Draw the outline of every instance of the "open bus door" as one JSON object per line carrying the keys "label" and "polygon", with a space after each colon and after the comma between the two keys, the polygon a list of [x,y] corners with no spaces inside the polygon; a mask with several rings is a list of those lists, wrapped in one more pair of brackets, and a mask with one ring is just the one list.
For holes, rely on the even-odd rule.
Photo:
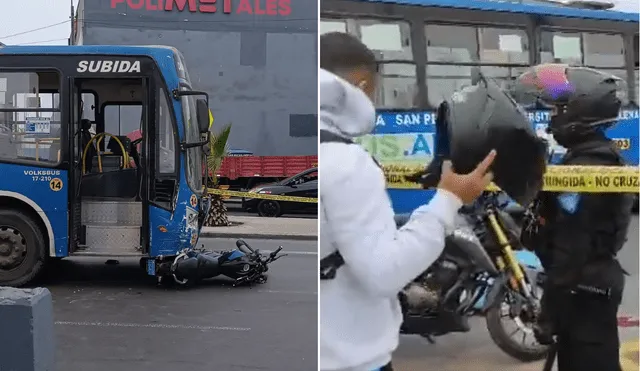
{"label": "open bus door", "polygon": [[[153,134],[154,110],[150,109],[154,104],[152,85],[150,77],[138,77],[122,79],[71,78],[74,111],[72,151],[77,166],[73,167],[71,176],[74,180],[75,193],[71,203],[73,212],[71,218],[73,240],[70,255],[108,256],[144,256],[148,251],[148,175],[151,171],[147,153],[154,142],[146,139]],[[87,108],[82,102],[82,91],[95,93],[95,121],[82,117]],[[132,141],[127,135],[133,128],[144,134]]]}

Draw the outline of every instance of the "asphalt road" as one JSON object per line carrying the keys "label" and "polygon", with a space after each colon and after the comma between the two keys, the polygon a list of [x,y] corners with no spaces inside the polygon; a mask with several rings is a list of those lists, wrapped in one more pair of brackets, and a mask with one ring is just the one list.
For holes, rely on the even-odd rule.
{"label": "asphalt road", "polygon": [[[486,329],[484,318],[478,317],[471,321],[471,331],[467,333],[446,335],[436,339],[436,344],[432,345],[421,337],[411,335],[401,336],[401,345],[394,355],[394,369],[401,371],[491,371],[501,370],[518,371],[542,371],[542,362],[528,363],[523,363],[508,356],[500,351],[490,338]],[[636,216],[628,235],[628,240],[625,246],[620,252],[619,259],[623,266],[630,274],[626,279],[625,293],[618,317],[629,316],[637,321],[639,313],[638,305],[639,279],[639,265],[638,220]],[[638,328],[636,322],[635,326],[620,328],[621,340],[636,348],[637,353]],[[634,356],[636,360],[634,371],[638,369],[636,352]]]}
{"label": "asphalt road", "polygon": [[[232,288],[229,281],[216,279],[191,289],[185,289],[169,286],[160,287],[138,267],[138,260],[121,260],[119,265],[106,265],[104,259],[66,259],[61,261],[44,284],[51,290],[54,300],[57,343],[57,371],[173,371],[178,370],[201,371],[234,371],[238,370],[291,371],[315,370],[317,363],[317,268],[316,241],[246,240],[255,248],[271,251],[281,245],[292,254],[273,263],[268,282],[251,288]],[[202,243],[214,250],[234,248],[234,239],[201,239]]]}

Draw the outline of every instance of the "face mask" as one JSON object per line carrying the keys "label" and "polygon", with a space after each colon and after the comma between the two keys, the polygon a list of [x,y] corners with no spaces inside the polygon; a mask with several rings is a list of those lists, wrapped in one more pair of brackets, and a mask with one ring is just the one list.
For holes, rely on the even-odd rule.
{"label": "face mask", "polygon": [[568,121],[564,115],[555,115],[551,117],[549,126],[547,130],[552,134],[554,139],[559,145],[563,147],[568,148],[575,144],[581,138],[574,132],[573,127]]}

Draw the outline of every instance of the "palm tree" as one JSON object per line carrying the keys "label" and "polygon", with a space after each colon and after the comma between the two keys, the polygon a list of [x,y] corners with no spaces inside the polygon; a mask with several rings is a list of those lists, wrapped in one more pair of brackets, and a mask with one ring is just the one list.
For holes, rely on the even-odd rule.
{"label": "palm tree", "polygon": [[[208,177],[207,188],[217,189],[218,185],[218,180],[216,174],[228,152],[227,143],[230,134],[231,124],[227,124],[218,134],[210,133],[209,152],[207,159]],[[204,222],[204,226],[226,226],[230,225],[227,213],[227,209],[221,195],[213,194],[209,194],[211,201],[211,206],[208,214]]]}

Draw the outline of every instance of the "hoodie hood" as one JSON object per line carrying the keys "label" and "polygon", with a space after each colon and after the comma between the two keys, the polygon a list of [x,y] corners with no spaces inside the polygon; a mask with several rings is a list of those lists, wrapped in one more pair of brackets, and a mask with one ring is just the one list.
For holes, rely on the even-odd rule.
{"label": "hoodie hood", "polygon": [[327,130],[344,137],[352,138],[371,133],[375,126],[375,108],[371,101],[363,91],[349,83],[340,77],[321,68],[319,72],[320,96],[320,129]]}

